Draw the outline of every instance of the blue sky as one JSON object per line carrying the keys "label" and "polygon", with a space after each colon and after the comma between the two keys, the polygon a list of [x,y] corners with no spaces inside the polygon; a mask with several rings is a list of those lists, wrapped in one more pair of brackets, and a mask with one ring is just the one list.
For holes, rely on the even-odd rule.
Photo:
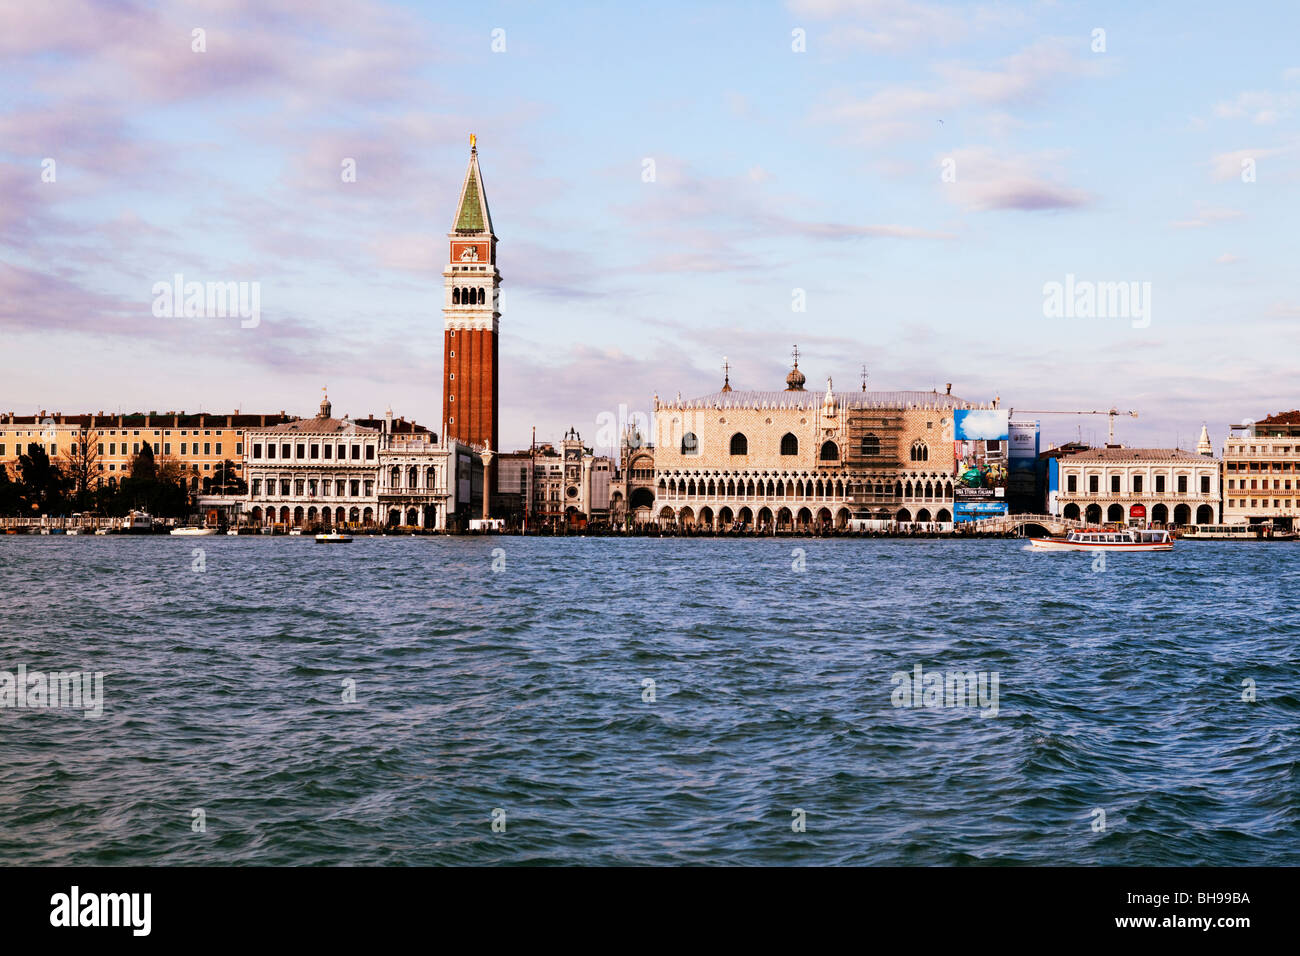
{"label": "blue sky", "polygon": [[[340,414],[396,412],[440,428],[441,262],[473,131],[501,249],[502,444],[557,438],[571,424],[593,440],[599,415],[717,389],[725,355],[736,387],[780,388],[796,341],[811,387],[857,387],[864,363],[873,388],[933,388],[1031,409],[1139,409],[1116,429],[1126,444],[1191,445],[1204,421],[1217,441],[1231,422],[1296,407],[1297,291],[1293,241],[1300,183],[1300,12],[1283,2],[1236,10],[1209,3],[900,3],[889,0],[799,0],[785,4],[321,4],[307,3],[87,4],[62,1],[0,13],[0,334],[5,342],[0,411],[225,410],[312,412],[325,383]],[[262,323],[246,330],[235,319],[154,317],[151,287],[178,272],[193,280],[260,282]],[[1150,320],[1045,317],[1044,283],[1077,281],[1150,283]],[[1105,418],[1045,417],[1046,439],[1105,438]],[[342,159],[357,160],[357,182],[341,182]],[[56,181],[41,182],[42,160],[56,160]],[[192,51],[192,29],[205,29],[206,52]]]}

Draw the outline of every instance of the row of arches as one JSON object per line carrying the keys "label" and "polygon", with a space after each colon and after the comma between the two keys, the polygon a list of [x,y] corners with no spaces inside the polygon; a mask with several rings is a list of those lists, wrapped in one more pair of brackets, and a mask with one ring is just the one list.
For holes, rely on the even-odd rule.
{"label": "row of arches", "polygon": [[[1146,514],[1144,520],[1149,520],[1152,524],[1181,526],[1193,523],[1191,507],[1185,503],[1177,504],[1173,510],[1171,523],[1169,507],[1163,503],[1157,503],[1148,509],[1139,506]],[[1078,504],[1070,503],[1065,506],[1062,512],[1064,518],[1072,520],[1082,520],[1089,524],[1101,524],[1103,520],[1102,504],[1092,503],[1082,510]],[[1122,523],[1130,515],[1120,503],[1113,503],[1104,511],[1105,523]],[[1212,524],[1215,519],[1213,506],[1207,505],[1200,505],[1195,514],[1195,524]]]}
{"label": "row of arches", "polygon": [[399,488],[436,490],[438,469],[434,466],[425,466],[421,476],[421,467],[416,465],[407,466],[393,465],[390,470],[390,483],[389,487],[395,489]]}
{"label": "row of arches", "polygon": [[[749,498],[842,498],[846,495],[846,482],[842,479],[739,478],[688,477],[659,479],[659,492],[661,497],[719,496]],[[952,500],[954,492],[952,481],[915,480],[889,482],[881,481],[847,486],[849,492],[863,497],[888,498]]]}
{"label": "row of arches", "polygon": [[287,506],[283,506],[278,510],[272,506],[263,510],[259,505],[250,510],[250,518],[253,525],[268,525],[277,523],[294,527],[312,526],[318,524],[326,527],[349,524],[354,525],[370,526],[374,524],[374,511],[369,506],[363,509],[356,507],[349,509],[339,507],[332,509],[328,507],[320,508],[313,506],[305,508],[301,506],[291,509]]}
{"label": "row of arches", "polygon": [[486,292],[484,287],[468,288],[453,287],[452,294],[452,305],[482,305],[486,303]]}
{"label": "row of arches", "polygon": [[[685,529],[722,531],[737,530],[815,531],[847,528],[852,515],[848,508],[831,509],[824,507],[814,510],[808,507],[793,508],[785,507],[774,509],[764,506],[756,510],[746,506],[734,509],[728,506],[704,506],[697,511],[688,505],[679,509],[665,506],[657,513],[661,523],[676,525]],[[869,516],[873,520],[903,523],[948,523],[952,521],[951,511],[943,507],[932,514],[929,509],[921,508],[914,516],[909,509],[900,509],[895,512],[881,510]]]}

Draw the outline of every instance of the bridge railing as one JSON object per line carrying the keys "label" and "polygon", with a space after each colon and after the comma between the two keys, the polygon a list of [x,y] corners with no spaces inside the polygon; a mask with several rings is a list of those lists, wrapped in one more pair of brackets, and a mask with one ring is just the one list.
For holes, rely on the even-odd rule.
{"label": "bridge railing", "polygon": [[1090,527],[1086,522],[1052,515],[1038,514],[1018,514],[1014,515],[996,516],[972,522],[967,526],[976,531],[1006,530],[1028,524],[1036,524],[1072,528],[1081,528]]}

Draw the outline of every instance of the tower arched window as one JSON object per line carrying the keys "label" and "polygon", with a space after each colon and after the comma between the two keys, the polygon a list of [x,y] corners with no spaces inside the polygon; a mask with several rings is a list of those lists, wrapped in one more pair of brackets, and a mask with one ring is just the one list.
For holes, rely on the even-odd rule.
{"label": "tower arched window", "polygon": [[780,454],[792,456],[798,454],[798,439],[791,433],[787,433],[781,438]]}
{"label": "tower arched window", "polygon": [[737,433],[731,437],[730,446],[730,455],[747,455],[747,437],[742,433]]}
{"label": "tower arched window", "polygon": [[453,288],[452,293],[452,305],[460,305],[460,288]]}
{"label": "tower arched window", "polygon": [[821,461],[836,461],[839,457],[839,452],[838,447],[834,441],[825,441],[821,447],[819,457]]}
{"label": "tower arched window", "polygon": [[880,439],[876,436],[872,434],[868,434],[861,439],[861,455],[865,457],[878,456],[881,451],[881,446]]}
{"label": "tower arched window", "polygon": [[698,455],[700,451],[700,446],[698,438],[695,433],[688,432],[683,435],[681,446],[681,454],[686,455]]}
{"label": "tower arched window", "polygon": [[477,303],[481,305],[485,304],[485,289],[481,287],[478,290]]}

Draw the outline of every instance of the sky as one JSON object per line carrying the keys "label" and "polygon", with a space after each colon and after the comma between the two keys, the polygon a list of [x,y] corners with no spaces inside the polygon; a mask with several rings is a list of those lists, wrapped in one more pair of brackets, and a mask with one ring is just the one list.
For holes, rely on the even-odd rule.
{"label": "sky", "polygon": [[[559,439],[571,425],[600,450],[612,431],[597,424],[720,388],[725,356],[734,388],[781,389],[795,343],[810,388],[860,389],[863,365],[872,389],[946,389],[967,400],[1032,411],[1138,410],[1116,422],[1116,440],[1132,445],[1193,447],[1204,422],[1218,447],[1230,424],[1296,407],[1300,303],[1295,252],[1300,193],[1300,4],[899,2],[895,0],[792,0],[786,3],[319,3],[314,0],[210,0],[164,4],[49,0],[0,10],[0,412],[261,411],[313,415],[325,385],[338,415],[398,414],[441,430],[442,268],[473,132],[499,244],[502,447]],[[179,274],[187,281],[257,284],[260,317],[158,315],[155,286]],[[1046,442],[1106,439],[1105,416],[1038,415]],[[1088,293],[1118,282],[1134,293],[1120,316],[1088,309]],[[1069,290],[1070,308],[1051,308],[1052,283]]]}

